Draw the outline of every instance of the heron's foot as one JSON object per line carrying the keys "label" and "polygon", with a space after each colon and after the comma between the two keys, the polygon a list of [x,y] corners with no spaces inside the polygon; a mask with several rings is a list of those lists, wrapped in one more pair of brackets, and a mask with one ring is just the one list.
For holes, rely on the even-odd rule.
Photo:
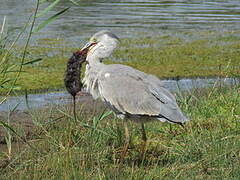
{"label": "heron's foot", "polygon": [[147,148],[147,141],[143,141],[141,144],[140,149],[140,153],[142,160],[145,156],[145,155]]}
{"label": "heron's foot", "polygon": [[147,140],[147,136],[145,130],[144,124],[142,122],[141,126],[142,134],[142,138],[141,149],[140,147],[141,154],[140,154],[142,159],[144,159],[145,154],[146,150]]}

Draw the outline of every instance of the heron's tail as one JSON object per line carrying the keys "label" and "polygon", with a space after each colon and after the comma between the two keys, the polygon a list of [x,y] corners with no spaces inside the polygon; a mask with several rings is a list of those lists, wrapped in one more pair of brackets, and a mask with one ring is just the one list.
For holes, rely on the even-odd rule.
{"label": "heron's tail", "polygon": [[167,118],[167,117],[160,114],[159,115],[157,118],[159,120],[163,122],[166,122],[174,124],[178,124],[182,126],[183,126],[184,123],[190,120],[190,119],[184,116],[185,115],[180,116],[182,117],[176,120],[172,120],[169,118]]}

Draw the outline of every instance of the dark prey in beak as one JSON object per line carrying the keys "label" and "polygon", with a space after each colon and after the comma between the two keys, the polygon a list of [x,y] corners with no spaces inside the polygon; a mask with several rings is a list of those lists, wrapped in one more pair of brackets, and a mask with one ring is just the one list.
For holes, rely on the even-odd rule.
{"label": "dark prey in beak", "polygon": [[68,92],[74,97],[75,97],[77,93],[81,90],[82,86],[82,83],[80,79],[82,63],[86,61],[87,55],[88,52],[90,47],[96,44],[97,43],[89,43],[82,49],[74,53],[73,53],[72,57],[68,60],[67,67],[64,80],[65,86]]}
{"label": "dark prey in beak", "polygon": [[88,49],[84,49],[84,50],[81,51],[81,50],[74,53],[73,53],[72,57],[68,60],[67,67],[64,80],[65,86],[67,90],[72,96],[76,96],[76,94],[80,91],[82,87],[82,83],[80,79],[81,72],[81,68],[83,63],[86,59]]}
{"label": "dark prey in beak", "polygon": [[76,118],[76,108],[75,110],[76,104],[76,94],[81,91],[83,85],[80,78],[81,73],[81,69],[82,65],[86,60],[88,51],[91,46],[97,44],[95,43],[90,43],[92,44],[87,44],[84,48],[74,53],[73,53],[72,57],[68,60],[67,67],[65,74],[64,83],[67,90],[73,97],[73,101],[74,105],[73,110],[75,120]]}
{"label": "dark prey in beak", "polygon": [[83,63],[86,59],[88,50],[88,48],[81,50],[74,53],[73,53],[72,57],[68,60],[66,72],[65,70],[65,76],[64,80],[65,86],[67,90],[73,97],[73,108],[74,118],[76,121],[76,94],[81,91],[83,85],[80,78],[81,72],[81,68]]}

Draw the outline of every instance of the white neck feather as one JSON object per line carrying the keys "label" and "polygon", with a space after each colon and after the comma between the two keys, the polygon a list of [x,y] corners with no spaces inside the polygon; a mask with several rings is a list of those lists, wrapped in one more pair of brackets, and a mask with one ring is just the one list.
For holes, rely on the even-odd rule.
{"label": "white neck feather", "polygon": [[83,81],[84,85],[86,88],[87,92],[89,92],[93,97],[95,99],[99,97],[98,80],[98,74],[101,70],[103,66],[106,66],[102,63],[101,63],[99,58],[93,54],[87,56],[87,60],[88,64],[86,66],[85,75]]}

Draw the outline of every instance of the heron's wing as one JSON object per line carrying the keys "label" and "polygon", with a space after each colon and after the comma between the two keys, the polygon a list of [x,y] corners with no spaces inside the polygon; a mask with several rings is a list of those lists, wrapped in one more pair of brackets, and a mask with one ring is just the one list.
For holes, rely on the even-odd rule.
{"label": "heron's wing", "polygon": [[111,105],[120,112],[124,114],[128,113],[134,115],[141,115],[156,116],[163,117],[171,121],[176,122],[181,122],[184,116],[182,114],[176,103],[174,96],[169,92],[158,84],[160,81],[155,82],[153,77],[147,77],[150,76],[146,74],[131,68],[125,68],[119,65],[118,69],[110,68],[100,73],[98,80],[99,86],[99,92],[104,101],[105,101]]}
{"label": "heron's wing", "polygon": [[166,104],[171,105],[173,108],[178,105],[177,104],[176,101],[175,96],[166,89],[163,84],[157,77],[152,75],[148,75],[147,77],[146,75],[145,81],[148,85],[148,87],[149,91],[161,101]]}
{"label": "heron's wing", "polygon": [[[160,83],[160,80],[155,77],[148,77],[148,89],[151,93],[156,98],[162,103],[161,108],[160,114],[164,116],[167,120],[171,122],[180,123],[188,120],[183,114],[181,110],[177,104],[176,100],[173,94],[168,91],[168,90],[164,88],[163,84]],[[152,80],[149,80],[150,79]]]}

